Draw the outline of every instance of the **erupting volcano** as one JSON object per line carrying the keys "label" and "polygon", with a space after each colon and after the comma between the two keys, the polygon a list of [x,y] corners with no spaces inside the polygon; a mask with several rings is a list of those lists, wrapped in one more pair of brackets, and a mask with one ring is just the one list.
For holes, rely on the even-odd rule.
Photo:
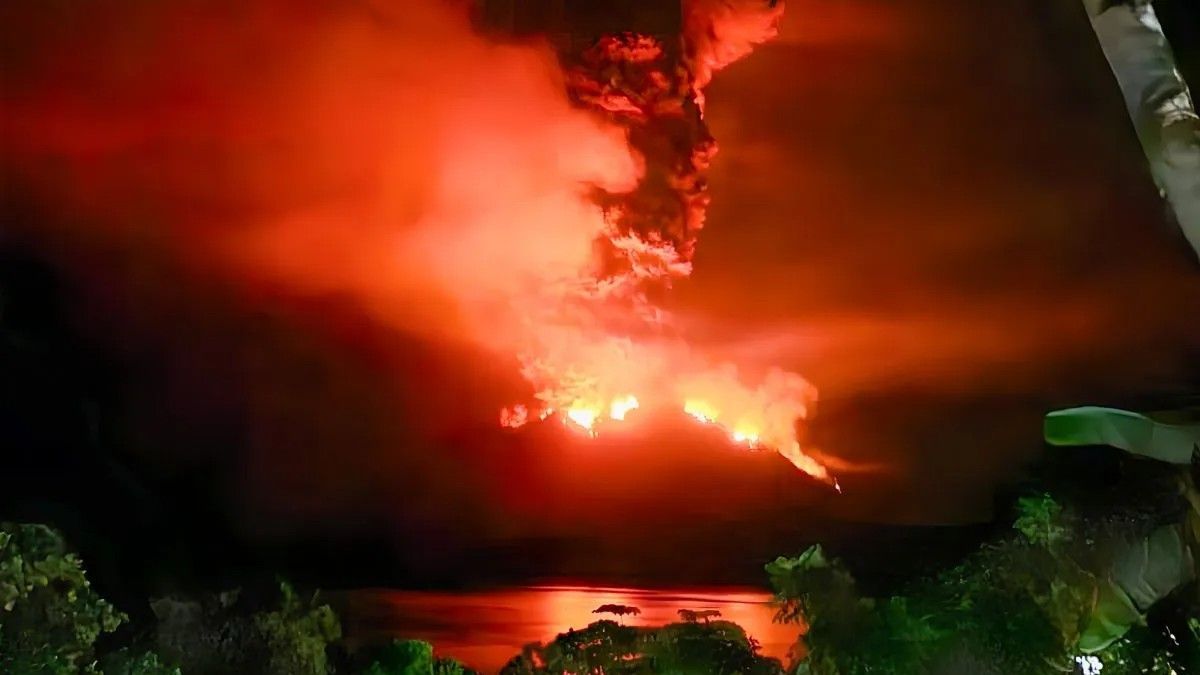
{"label": "erupting volcano", "polygon": [[757,385],[747,384],[734,364],[716,362],[690,348],[658,301],[677,279],[689,276],[708,201],[706,171],[717,146],[703,119],[703,89],[716,71],[749,53],[754,45],[773,38],[784,5],[762,0],[686,0],[675,8],[675,20],[656,24],[659,34],[629,31],[599,35],[580,50],[570,38],[559,49],[571,103],[624,132],[641,169],[634,188],[618,190],[596,188],[588,195],[603,222],[586,265],[560,274],[543,274],[536,281],[538,300],[513,310],[521,314],[528,329],[518,352],[523,376],[535,387],[534,401],[501,410],[501,424],[514,428],[553,417],[594,436],[603,423],[623,420],[630,411],[641,408],[682,410],[699,421],[721,427],[736,443],[774,449],[807,474],[829,481],[827,470],[800,449],[795,426],[809,414],[817,391],[798,375],[771,368]]}
{"label": "erupting volcano", "polygon": [[[734,363],[693,346],[663,300],[674,283],[690,275],[708,201],[706,172],[716,147],[703,119],[703,88],[715,72],[774,35],[783,4],[761,0],[452,1],[329,3],[267,1],[246,5],[185,2],[137,6],[143,39],[126,39],[122,30],[91,31],[91,22],[112,21],[102,3],[82,4],[71,23],[37,46],[40,54],[6,103],[5,142],[25,182],[73,214],[89,214],[88,238],[148,246],[139,218],[107,214],[105,204],[137,204],[159,224],[151,241],[182,268],[226,281],[250,303],[271,304],[281,297],[331,299],[404,336],[514,364],[531,389],[503,391],[483,409],[512,400],[500,419],[509,428],[552,418],[591,434],[628,417],[666,410],[720,427],[735,443],[776,450],[812,476],[828,480],[826,470],[800,450],[797,425],[810,413],[816,391],[802,377],[757,363]],[[93,56],[84,68],[57,57],[84,49]],[[477,414],[454,408],[458,424]]]}

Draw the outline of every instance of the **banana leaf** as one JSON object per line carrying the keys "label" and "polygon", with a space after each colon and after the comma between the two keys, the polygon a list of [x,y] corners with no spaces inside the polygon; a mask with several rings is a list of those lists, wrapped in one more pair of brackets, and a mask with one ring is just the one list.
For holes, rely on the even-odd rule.
{"label": "banana leaf", "polygon": [[1172,424],[1156,420],[1143,414],[1111,408],[1088,406],[1055,411],[1046,415],[1044,423],[1044,437],[1047,442],[1056,446],[1074,446],[1105,445],[1124,450],[1129,453],[1178,465],[1189,465],[1200,444],[1200,424]]}
{"label": "banana leaf", "polygon": [[1157,602],[1181,586],[1191,581],[1195,575],[1194,561],[1182,533],[1182,525],[1167,525],[1159,528],[1142,540],[1131,542],[1118,552],[1107,579],[1101,581],[1091,617],[1079,640],[1078,647],[1084,654],[1091,654],[1104,649],[1120,638],[1134,625],[1143,622],[1145,612]]}
{"label": "banana leaf", "polygon": [[[1122,637],[1132,626],[1143,621],[1145,612],[1155,603],[1195,577],[1195,563],[1184,534],[1184,524],[1162,526],[1143,539],[1129,542],[1117,552],[1107,577],[1100,581],[1092,614],[1079,640],[1079,649],[1086,654],[1098,652]],[[1049,413],[1045,418],[1044,437],[1049,444],[1057,446],[1108,445],[1139,456],[1179,465],[1190,465],[1200,445],[1200,425],[1179,419],[1168,422],[1164,416],[1152,416],[1118,409],[1098,407],[1078,407]]]}
{"label": "banana leaf", "polygon": [[1133,605],[1127,594],[1118,586],[1110,581],[1100,583],[1097,601],[1087,626],[1081,634],[1078,641],[1078,650],[1084,654],[1092,654],[1103,650],[1121,638],[1133,626],[1142,621],[1142,616]]}
{"label": "banana leaf", "polygon": [[1136,606],[1143,612],[1149,609],[1153,604],[1194,577],[1194,562],[1179,525],[1167,525],[1159,528],[1144,539],[1121,550],[1114,562],[1112,569],[1112,579],[1125,591]]}

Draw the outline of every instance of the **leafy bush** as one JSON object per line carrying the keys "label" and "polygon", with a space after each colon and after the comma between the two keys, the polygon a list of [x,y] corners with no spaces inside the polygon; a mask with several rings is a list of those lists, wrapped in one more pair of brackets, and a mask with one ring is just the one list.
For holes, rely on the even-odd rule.
{"label": "leafy bush", "polygon": [[1018,500],[1018,508],[1019,514],[1013,525],[1027,540],[1036,545],[1049,546],[1061,543],[1070,538],[1070,532],[1062,523],[1062,507],[1048,494],[1031,497],[1023,497]]}
{"label": "leafy bush", "polygon": [[278,610],[257,613],[253,617],[253,625],[257,640],[267,650],[263,672],[272,675],[322,675],[329,671],[326,650],[329,644],[341,638],[341,627],[338,617],[328,605],[318,604],[316,593],[307,601],[301,600],[289,584],[280,581],[281,602]]}
{"label": "leafy bush", "polygon": [[158,655],[152,652],[146,652],[134,654],[125,648],[105,657],[101,661],[101,668],[103,675],[181,675],[180,668],[163,663]]}
{"label": "leafy bush", "polygon": [[782,672],[781,664],[776,660],[758,655],[758,645],[746,635],[742,628],[733,623],[725,621],[714,621],[706,624],[692,623],[675,623],[652,631],[641,640],[640,651],[645,655],[648,672],[679,675],[704,674],[777,675]]}
{"label": "leafy bush", "polygon": [[62,674],[95,670],[94,644],[101,634],[114,631],[127,618],[92,590],[79,559],[67,550],[64,542],[59,534],[44,525],[0,525],[0,671],[13,674],[38,673]]}
{"label": "leafy bush", "polygon": [[[7,675],[72,675],[79,672],[101,675],[181,675],[181,669],[171,664],[182,663],[183,671],[214,674],[321,675],[335,671],[326,650],[342,637],[338,616],[314,594],[303,598],[287,583],[279,582],[276,600],[266,607],[253,607],[238,590],[215,594],[196,600],[163,597],[151,603],[158,620],[153,632],[167,661],[154,652],[122,648],[101,657],[94,648],[99,635],[112,632],[128,618],[92,590],[79,559],[68,551],[60,534],[43,525],[0,525],[0,673]],[[432,646],[422,641],[395,641],[368,652],[366,670],[342,669],[372,675],[472,675],[453,659],[434,658]]]}
{"label": "leafy bush", "polygon": [[705,623],[677,623],[657,628],[642,628],[622,625],[610,620],[601,620],[579,630],[571,630],[547,644],[530,644],[501,670],[504,675],[556,675],[566,673],[593,673],[639,675],[780,675],[783,671],[779,661],[758,655],[758,646],[735,624],[724,621]]}
{"label": "leafy bush", "polygon": [[395,640],[374,652],[371,664],[363,671],[364,675],[467,675],[471,673],[455,660],[443,658],[435,658],[432,645],[426,642],[415,640]]}
{"label": "leafy bush", "polygon": [[777,621],[801,623],[806,654],[792,665],[794,672],[814,675],[907,674],[975,672],[1029,674],[1071,672],[1077,653],[1091,651],[1102,664],[1113,664],[1112,672],[1144,672],[1118,668],[1121,663],[1148,673],[1158,661],[1183,674],[1183,660],[1166,651],[1140,648],[1149,631],[1129,629],[1144,622],[1142,612],[1190,579],[1194,567],[1176,525],[1163,526],[1149,534],[1113,543],[1113,557],[1087,556],[1094,542],[1075,541],[1076,524],[1055,501],[1046,495],[1019,500],[1015,535],[986,545],[958,565],[905,586],[897,595],[884,598],[863,597],[846,569],[816,546],[795,558],[780,558],[766,566],[779,606]]}
{"label": "leafy bush", "polygon": [[157,634],[159,650],[183,666],[184,672],[225,673],[263,673],[269,675],[323,675],[331,670],[326,648],[341,637],[340,622],[330,606],[320,603],[316,594],[306,599],[299,596],[288,583],[280,581],[278,588],[278,601],[270,608],[249,607],[236,591],[212,595],[199,600],[164,598],[153,601],[152,607],[158,619]]}

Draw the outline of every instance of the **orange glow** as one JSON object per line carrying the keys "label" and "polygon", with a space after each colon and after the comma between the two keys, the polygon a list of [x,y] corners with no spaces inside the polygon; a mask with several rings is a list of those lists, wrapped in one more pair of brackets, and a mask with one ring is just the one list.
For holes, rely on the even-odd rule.
{"label": "orange glow", "polygon": [[[773,3],[720,0],[684,0],[683,5],[685,26],[690,38],[689,46],[692,53],[692,63],[696,73],[696,86],[703,90],[716,72],[748,55],[757,45],[774,39],[778,33],[779,24],[784,12],[784,2]],[[698,101],[703,107],[703,96]]]}
{"label": "orange glow", "polygon": [[712,423],[716,421],[717,417],[716,409],[706,403],[698,401],[687,401],[684,406],[684,411],[688,414],[700,421],[706,423]]}
{"label": "orange glow", "polygon": [[759,436],[757,432],[745,429],[740,429],[733,432],[732,438],[737,442],[746,444],[752,448],[757,447],[759,440]]}
{"label": "orange glow", "polygon": [[510,428],[519,428],[528,422],[528,408],[522,404],[518,404],[505,408],[500,412],[500,422],[502,426]]}
{"label": "orange glow", "polygon": [[628,395],[615,399],[610,406],[610,419],[621,421],[625,419],[626,415],[631,411],[639,407],[639,401],[634,395]]}
{"label": "orange glow", "polygon": [[[128,21],[103,20],[113,31],[88,30],[106,11],[96,2],[38,52],[89,53],[89,68],[65,68],[57,58],[32,59],[36,66],[22,82],[52,82],[54,86],[25,85],[5,102],[6,161],[45,179],[55,197],[82,213],[95,204],[146,204],[146,211],[171,215],[163,245],[181,260],[238,282],[239,291],[319,299],[340,298],[390,328],[435,342],[462,344],[517,363],[532,396],[498,413],[499,423],[512,429],[559,411],[564,422],[594,434],[603,417],[621,421],[636,407],[674,409],[694,399],[713,407],[707,418],[731,435],[775,449],[807,473],[824,475],[795,441],[816,390],[798,375],[777,370],[750,381],[724,358],[695,349],[657,298],[692,271],[694,246],[704,222],[706,171],[715,148],[695,104],[711,75],[772,34],[782,3],[685,1],[683,63],[668,62],[656,36],[609,36],[596,59],[615,59],[620,67],[566,72],[548,43],[501,45],[478,36],[458,2],[319,3],[300,13],[284,0],[178,7],[169,3],[135,3]],[[141,225],[124,214],[109,223],[113,240],[141,241]],[[662,130],[663,138],[636,147],[634,128]],[[180,105],[180,92],[193,92],[203,106]],[[668,158],[654,156],[655,148],[671,148]],[[662,182],[654,171],[677,171]],[[187,203],[205,208],[171,211]]]}
{"label": "orange glow", "polygon": [[523,330],[514,336],[524,377],[534,386],[537,409],[566,409],[568,421],[595,435],[599,411],[607,407],[610,419],[620,421],[635,407],[675,409],[681,404],[689,415],[720,428],[737,444],[773,448],[803,471],[827,480],[825,470],[798,447],[796,425],[806,417],[817,392],[803,378],[774,368],[757,384],[747,383],[735,366],[697,352],[672,330],[673,318],[651,298],[692,272],[693,254],[707,205],[704,174],[715,149],[698,109],[703,107],[702,89],[717,70],[747,55],[754,46],[773,37],[783,5],[687,0],[684,4],[684,70],[673,69],[656,37],[635,35],[611,36],[599,41],[568,74],[568,85],[583,107],[618,126],[633,128],[653,118],[681,152],[664,159],[653,146],[635,146],[647,152],[640,167],[669,172],[676,187],[664,189],[638,175],[624,190],[609,188],[607,198],[614,205],[603,212],[601,227],[591,230],[596,245],[592,258],[566,265],[533,269],[539,276],[504,304],[517,310]]}
{"label": "orange glow", "polygon": [[787,650],[796,640],[796,627],[773,623],[774,610],[769,595],[761,592],[724,590],[710,595],[706,591],[681,589],[664,593],[634,589],[610,588],[536,587],[529,592],[537,594],[540,618],[548,627],[541,639],[547,640],[571,628],[580,629],[596,620],[592,610],[603,604],[617,604],[638,607],[642,614],[621,619],[622,624],[640,626],[660,626],[678,621],[678,609],[704,610],[717,609],[722,620],[732,621],[743,627],[748,635],[762,641],[764,655],[785,659]]}
{"label": "orange glow", "polygon": [[567,411],[566,416],[569,420],[582,429],[590,433],[594,434],[594,429],[596,422],[599,417],[599,413],[594,409],[583,407],[573,407]]}
{"label": "orange glow", "polygon": [[581,629],[601,618],[591,611],[603,604],[621,604],[639,607],[640,615],[623,617],[621,623],[632,626],[660,626],[679,621],[679,609],[720,611],[720,619],[735,622],[760,644],[764,655],[785,661],[800,631],[797,626],[773,622],[775,610],[770,594],[754,589],[730,589],[680,588],[661,590],[567,586],[546,586],[510,590],[463,593],[384,591],[357,594],[372,617],[382,617],[387,627],[403,625],[406,635],[434,642],[441,655],[455,657],[483,672],[498,672],[511,657],[532,640],[549,641],[571,629]]}
{"label": "orange glow", "polygon": [[[705,215],[704,173],[715,147],[697,110],[686,106],[687,99],[703,108],[702,89],[716,71],[748,54],[754,46],[773,37],[783,5],[687,0],[684,4],[684,59],[691,70],[672,70],[657,39],[649,36],[611,36],[598,42],[568,74],[568,84],[589,110],[619,126],[636,127],[649,118],[659,121],[662,133],[687,152],[665,159],[651,154],[641,159],[662,171],[675,171],[671,178],[682,187],[664,190],[639,176],[624,190],[609,190],[608,199],[617,205],[603,212],[601,226],[591,230],[596,249],[592,258],[553,268],[542,266],[533,271],[541,275],[506,303],[518,312],[523,330],[514,336],[524,377],[533,385],[537,408],[567,410],[567,420],[594,435],[600,411],[607,407],[610,420],[621,421],[632,408],[677,409],[680,404],[689,415],[720,428],[736,443],[752,448],[770,447],[810,475],[827,480],[825,469],[799,449],[796,425],[806,418],[817,392],[800,376],[773,368],[759,384],[748,383],[734,365],[698,352],[672,330],[673,319],[653,298],[692,271],[694,246]],[[652,83],[668,82],[680,72],[691,74],[674,89],[656,89]],[[646,190],[653,192],[652,208],[644,208]]]}

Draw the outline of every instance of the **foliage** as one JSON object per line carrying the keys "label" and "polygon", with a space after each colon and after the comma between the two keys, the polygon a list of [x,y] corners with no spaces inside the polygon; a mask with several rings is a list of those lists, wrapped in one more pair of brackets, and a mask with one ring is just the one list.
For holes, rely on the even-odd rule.
{"label": "foliage", "polygon": [[734,675],[780,675],[783,671],[779,661],[758,655],[758,645],[735,624],[724,621],[705,623],[677,623],[657,628],[642,628],[625,626],[604,619],[579,630],[568,631],[549,643],[529,645],[502,670],[504,675],[532,675],[572,673],[603,673],[607,675]]}
{"label": "foliage", "polygon": [[721,616],[721,611],[711,609],[701,610],[696,610],[680,609],[676,611],[682,622],[694,623],[701,620],[708,622]]}
{"label": "foliage", "polygon": [[279,581],[278,598],[270,607],[254,608],[236,592],[228,592],[196,600],[164,598],[153,601],[152,606],[158,619],[157,638],[160,650],[182,665],[184,672],[229,673],[249,672],[284,675],[322,675],[331,669],[327,653],[327,646],[341,638],[340,622],[330,607],[320,603],[318,594],[302,599],[288,583]]}
{"label": "foliage", "polygon": [[60,535],[46,526],[5,524],[0,527],[0,673],[72,673],[94,668],[94,645],[99,635],[113,631],[127,618],[92,590],[79,558],[68,551]]}
{"label": "foliage", "polygon": [[152,652],[144,652],[136,654],[127,649],[122,649],[107,656],[101,660],[101,670],[104,675],[181,675],[180,668],[163,663],[158,655]]}
{"label": "foliage", "polygon": [[1124,636],[1094,656],[1102,666],[1103,675],[1179,675],[1200,672],[1200,634],[1191,632],[1176,634],[1167,629],[1136,626]]}
{"label": "foliage", "polygon": [[[155,652],[123,648],[100,656],[94,646],[101,633],[111,633],[128,618],[92,590],[78,558],[67,551],[61,535],[44,525],[0,525],[0,673],[15,675],[72,675],[79,672],[100,675],[178,675],[182,672],[281,675],[323,675],[334,671],[326,649],[342,637],[338,616],[314,594],[303,598],[287,582],[279,581],[275,598],[265,607],[255,607],[238,591],[219,593],[196,600],[165,598],[151,603],[159,622],[153,632],[168,661]],[[351,670],[369,675],[473,675],[457,661],[434,657],[432,646],[422,641],[396,641],[367,652],[367,668]]]}
{"label": "foliage", "polygon": [[593,614],[602,613],[608,613],[613,614],[619,617],[627,615],[639,615],[641,612],[639,608],[632,606],[617,604],[603,604],[592,611]]}
{"label": "foliage", "polygon": [[1178,525],[1163,525],[1149,535],[1123,544],[1119,548],[1106,577],[1099,584],[1098,594],[1090,621],[1079,640],[1079,651],[1091,654],[1109,647],[1134,626],[1143,623],[1142,612],[1148,610],[1173,591],[1194,578],[1194,561],[1185,540],[1182,527]]}
{"label": "foliage", "polygon": [[264,673],[283,675],[321,675],[329,671],[326,653],[327,645],[341,638],[341,627],[337,616],[328,605],[318,604],[316,593],[307,601],[301,600],[290,585],[281,581],[279,585],[281,597],[280,609],[258,613],[253,616],[253,625],[259,641],[267,650]]}
{"label": "foliage", "polygon": [[519,656],[514,658],[502,672],[513,675],[563,673],[580,673],[603,672],[611,675],[641,673],[647,672],[639,655],[640,629],[619,624],[611,620],[600,620],[581,630],[569,630],[548,644],[528,644]]}
{"label": "foliage", "polygon": [[454,659],[436,658],[433,653],[433,646],[426,642],[415,640],[395,640],[374,652],[372,663],[363,671],[364,675],[468,675],[470,672]]}
{"label": "foliage", "polygon": [[858,602],[854,579],[841,563],[826,556],[820,544],[811,547],[795,558],[780,557],[764,566],[774,590],[778,608],[775,620],[782,623],[800,622],[803,617],[806,621],[821,620],[823,612],[835,612],[841,615],[853,608]]}
{"label": "foliage", "polygon": [[1154,663],[1134,654],[1145,639],[1144,631],[1121,636],[1143,620],[1128,591],[1153,603],[1187,579],[1192,565],[1180,538],[1161,531],[1116,546],[1113,560],[1078,555],[1084,543],[1074,540],[1075,523],[1053,499],[1045,495],[1019,500],[1013,535],[986,545],[954,567],[909,583],[893,596],[878,598],[860,596],[851,575],[817,545],[795,558],[781,558],[766,566],[778,603],[777,621],[804,623],[806,656],[793,665],[794,672],[814,675],[907,674],[967,671],[962,662],[972,663],[971,671],[1026,674],[1069,672],[1080,650],[1098,651],[1101,662]]}
{"label": "foliage", "polygon": [[1036,545],[1049,546],[1065,542],[1070,536],[1070,532],[1062,523],[1062,507],[1046,493],[1035,497],[1023,497],[1018,500],[1018,508],[1019,514],[1013,525],[1026,539]]}
{"label": "foliage", "polygon": [[649,672],[679,674],[738,673],[742,675],[773,675],[781,672],[781,666],[776,660],[763,657],[757,653],[757,644],[746,636],[743,630],[734,623],[723,621],[714,621],[707,624],[685,623],[670,624],[647,634],[641,642],[640,651],[646,658]]}

